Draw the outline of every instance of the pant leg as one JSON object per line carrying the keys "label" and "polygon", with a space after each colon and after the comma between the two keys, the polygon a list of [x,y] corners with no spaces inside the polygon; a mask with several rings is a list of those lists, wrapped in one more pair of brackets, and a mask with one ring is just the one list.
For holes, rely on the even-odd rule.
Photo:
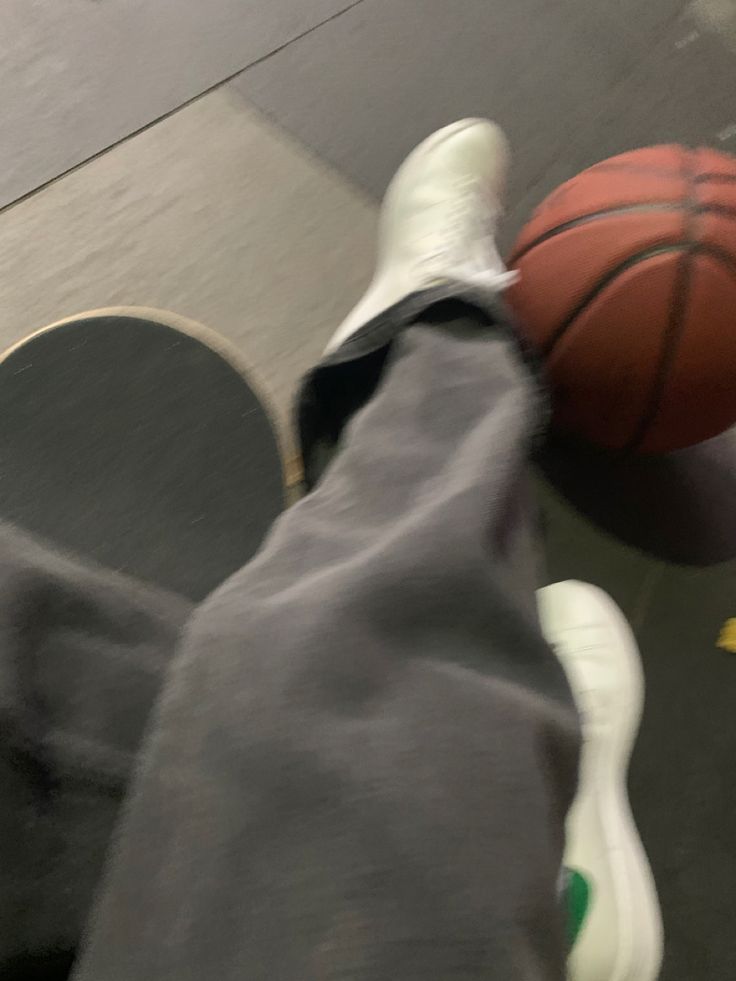
{"label": "pant leg", "polygon": [[127,787],[142,732],[189,605],[175,597],[108,572],[67,559],[9,526],[0,525],[0,974],[4,981],[64,978],[69,971],[85,923],[115,821]]}
{"label": "pant leg", "polygon": [[78,981],[198,979],[401,981],[563,978],[565,953],[556,889],[563,844],[563,820],[574,790],[578,741],[577,722],[559,664],[541,638],[534,611],[525,479],[527,442],[535,424],[534,385],[508,339],[468,314],[455,322],[415,324],[397,339],[374,398],[349,423],[339,452],[314,492],[282,516],[257,558],[224,584],[193,616],[162,701],[77,976]]}

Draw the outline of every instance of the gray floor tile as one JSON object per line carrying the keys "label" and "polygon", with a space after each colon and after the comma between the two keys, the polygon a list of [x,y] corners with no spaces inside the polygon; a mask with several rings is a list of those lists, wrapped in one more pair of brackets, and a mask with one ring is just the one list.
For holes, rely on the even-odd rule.
{"label": "gray floor tile", "polygon": [[649,0],[645,4],[638,0],[605,0],[603,7],[607,14],[630,33],[634,37],[645,43],[656,40],[686,8],[688,0]]}
{"label": "gray floor tile", "polygon": [[704,31],[718,34],[730,49],[736,53],[736,4],[731,0],[690,0],[687,7],[687,12],[698,28]]}
{"label": "gray floor tile", "polygon": [[528,0],[511,3],[483,0],[427,0],[420,4],[402,4],[387,0],[366,0],[325,27],[242,74],[233,85],[373,194],[380,194],[399,161],[416,142],[437,127],[464,115],[491,115],[503,123],[520,152],[514,177],[515,193],[520,193],[542,175],[560,151],[565,135],[590,127],[609,91],[631,71],[633,56],[614,26],[600,22],[582,7]]}
{"label": "gray floor tile", "polygon": [[622,139],[630,146],[677,141],[688,143],[703,142],[729,149],[736,146],[736,139],[730,144],[724,130],[734,119],[734,105],[731,93],[736,77],[736,61],[718,35],[694,32],[692,18],[685,16],[672,23],[638,66],[617,88],[601,108],[594,133],[585,134],[580,144],[596,142],[598,150],[605,155],[623,150]]}
{"label": "gray floor tile", "polygon": [[687,449],[660,456],[619,458],[611,454],[559,440],[549,440],[538,456],[538,462],[548,480],[571,506],[613,537],[659,560],[694,566],[710,566],[736,557],[736,513],[733,503],[736,493],[736,428],[712,440]]}
{"label": "gray floor tile", "polygon": [[604,532],[581,514],[544,479],[538,478],[535,483],[537,500],[541,510],[543,550],[546,568],[546,582],[576,579],[592,583],[604,589],[613,597],[629,619],[635,621],[640,615],[641,605],[654,569],[659,565],[638,550],[630,547]]}
{"label": "gray floor tile", "polygon": [[[576,133],[567,135],[551,165],[538,180],[510,201],[506,230],[507,241],[520,229],[533,209],[554,188],[583,169],[609,156],[635,147],[659,143],[679,142],[688,145],[710,145],[725,151],[736,151],[736,115],[731,94],[736,86],[736,60],[718,34],[698,31],[692,18],[684,16],[674,20],[627,76],[600,101],[594,122]],[[526,147],[518,146],[517,155],[526,154]]]}
{"label": "gray floor tile", "polygon": [[698,29],[692,16],[676,17],[679,7],[662,2],[654,31],[648,26],[649,6],[610,2],[593,11],[580,1],[551,5],[538,0],[509,4],[464,0],[451,4],[436,0],[417,5],[394,4],[389,0],[364,0],[359,6],[236,78],[234,86],[371,193],[379,196],[406,150],[433,129],[463,115],[489,115],[506,127],[516,151],[509,195],[509,212],[501,243],[508,245],[535,205],[561,181],[610,154],[655,142],[707,143],[728,149],[736,146],[732,93],[736,84],[736,61],[719,35]]}
{"label": "gray floor tile", "polygon": [[119,304],[169,308],[221,331],[237,344],[265,383],[284,415],[297,377],[318,355],[335,326],[357,298],[371,272],[375,218],[373,206],[293,142],[226,91],[220,89],[0,214],[0,347],[49,322],[86,309]]}
{"label": "gray floor tile", "polygon": [[107,0],[103,3],[75,0],[61,4],[52,0],[5,0],[0,18],[0,90],[4,95],[0,124],[0,205],[10,202],[155,119],[350,5],[351,0],[209,0],[205,3],[176,0]]}
{"label": "gray floor tile", "polygon": [[647,679],[647,699],[641,733],[634,756],[630,778],[631,799],[658,884],[666,931],[666,955],[662,981],[719,981],[736,975],[736,938],[731,923],[735,889],[736,841],[733,831],[736,794],[733,766],[736,755],[736,727],[732,724],[736,692],[736,656],[717,649],[716,644],[723,623],[736,615],[736,564],[701,570],[666,568],[652,590],[646,613],[637,631]]}
{"label": "gray floor tile", "polygon": [[633,625],[641,651],[647,684],[647,697],[641,731],[632,762],[629,784],[632,807],[655,874],[664,917],[666,959],[661,981],[720,981],[736,972],[736,940],[728,922],[733,906],[736,841],[732,831],[736,802],[733,761],[736,756],[736,729],[733,725],[733,706],[736,701],[736,655],[716,648],[723,623],[736,616],[736,562],[696,570],[658,562],[597,529],[542,480],[537,489],[542,508],[549,581],[576,577],[604,587],[617,601]]}

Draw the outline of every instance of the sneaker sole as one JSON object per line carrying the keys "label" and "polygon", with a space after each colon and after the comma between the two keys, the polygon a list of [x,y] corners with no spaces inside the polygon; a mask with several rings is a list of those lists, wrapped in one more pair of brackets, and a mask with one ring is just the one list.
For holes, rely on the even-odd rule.
{"label": "sneaker sole", "polygon": [[[613,641],[606,645],[609,677],[616,674],[615,701],[598,731],[587,731],[578,797],[568,819],[568,845],[564,864],[584,871],[592,865],[605,866],[611,895],[607,915],[596,916],[594,892],[590,916],[569,957],[570,977],[575,981],[654,981],[658,976],[663,953],[662,924],[653,876],[629,806],[626,779],[629,762],[638,730],[643,706],[644,680],[637,645],[629,626],[619,609],[606,593],[588,584],[572,581],[551,585],[537,592],[542,631],[556,649],[574,690],[581,688],[573,650],[595,656],[595,648],[605,642],[604,631]],[[601,975],[601,951],[616,950]],[[616,934],[612,945],[611,930]]]}

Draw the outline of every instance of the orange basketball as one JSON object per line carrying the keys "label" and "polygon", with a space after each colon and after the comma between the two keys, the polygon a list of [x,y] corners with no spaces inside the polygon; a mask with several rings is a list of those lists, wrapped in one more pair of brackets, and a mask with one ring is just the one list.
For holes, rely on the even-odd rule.
{"label": "orange basketball", "polygon": [[689,150],[679,146],[660,146],[631,151],[599,163],[562,185],[541,204],[516,241],[509,264],[522,275],[509,292],[510,303],[544,359],[553,391],[555,424],[561,429],[610,448],[650,452],[670,451],[709,438],[736,423],[736,158],[708,149]]}

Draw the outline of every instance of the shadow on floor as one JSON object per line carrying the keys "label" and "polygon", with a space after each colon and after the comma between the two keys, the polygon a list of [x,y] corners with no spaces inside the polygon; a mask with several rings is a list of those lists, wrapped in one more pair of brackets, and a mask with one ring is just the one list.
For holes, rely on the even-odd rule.
{"label": "shadow on floor", "polygon": [[703,567],[736,557],[736,441],[735,428],[716,438],[688,449],[657,457],[618,458],[599,450],[572,444],[558,438],[550,440],[540,454],[537,462],[546,479],[580,512],[609,534],[661,560]]}

